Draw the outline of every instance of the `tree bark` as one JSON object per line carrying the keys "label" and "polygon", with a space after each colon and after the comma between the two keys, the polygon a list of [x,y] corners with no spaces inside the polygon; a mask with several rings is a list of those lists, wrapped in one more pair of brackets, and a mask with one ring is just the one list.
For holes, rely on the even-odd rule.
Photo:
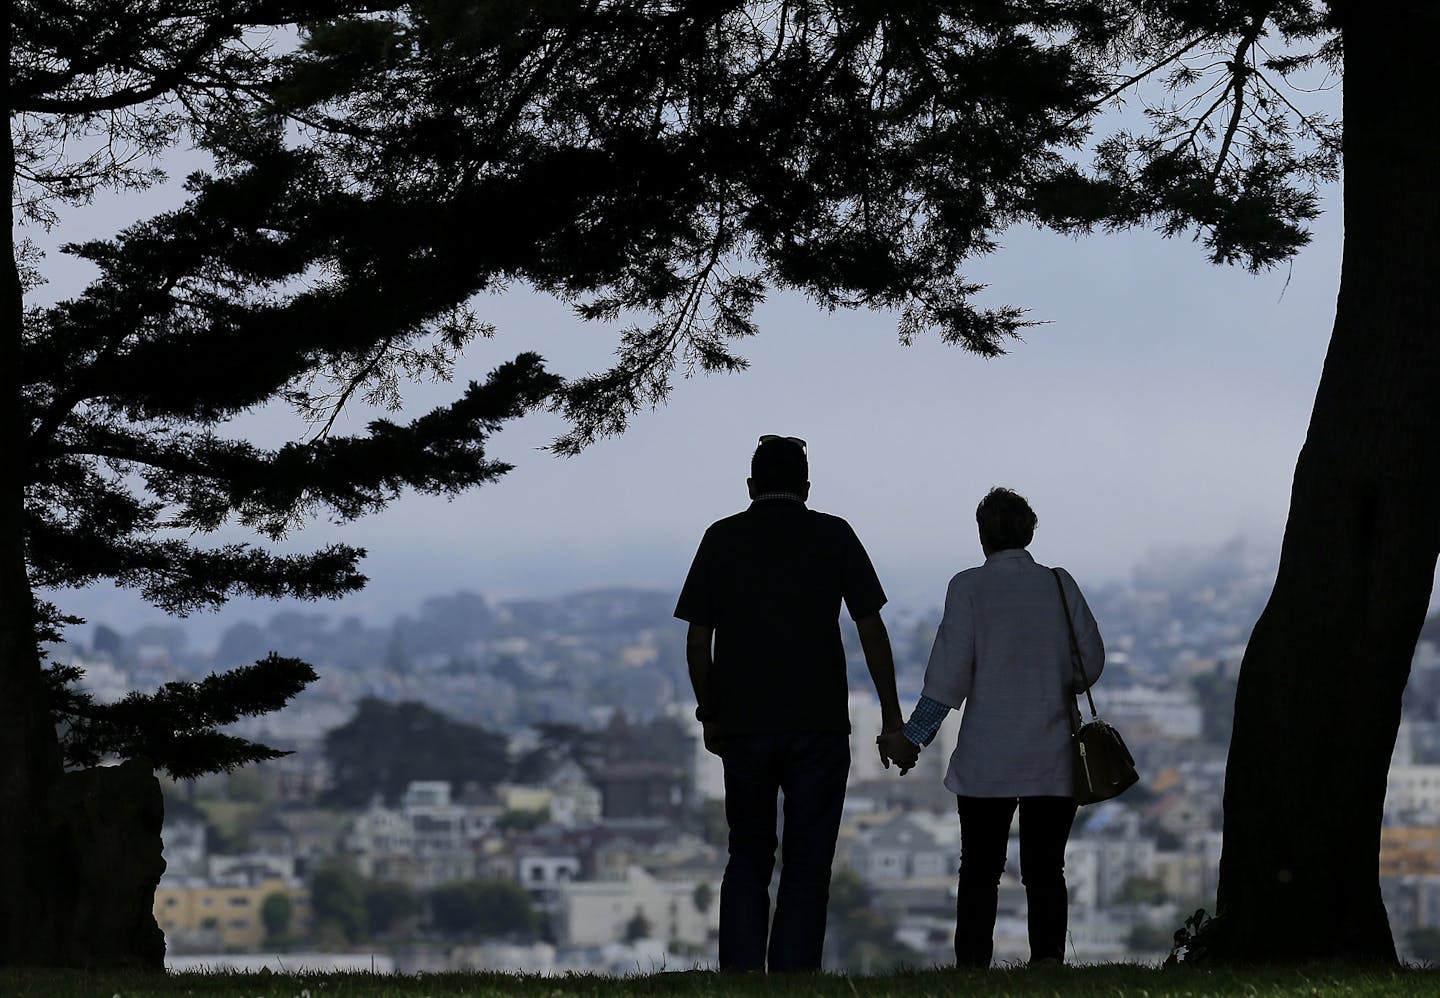
{"label": "tree bark", "polygon": [[[52,964],[56,955],[49,941],[57,939],[66,888],[53,841],[47,833],[47,798],[62,776],[61,755],[48,708],[36,642],[33,601],[25,562],[24,489],[28,459],[25,442],[28,434],[21,407],[19,357],[23,324],[23,294],[13,249],[14,219],[13,202],[9,214],[13,245],[3,277],[3,331],[0,335],[0,440],[4,440],[5,456],[0,462],[0,967]],[[4,163],[6,191],[14,188],[14,152],[7,112]],[[6,79],[9,74],[9,51],[6,47]]]}
{"label": "tree bark", "polygon": [[1298,461],[1276,585],[1247,647],[1239,678],[1224,800],[1224,839],[1216,920],[1199,950],[1205,956],[1236,961],[1285,961],[1317,958],[1396,962],[1396,953],[1379,888],[1378,857],[1387,775],[1415,644],[1425,617],[1440,545],[1440,313],[1440,192],[1433,173],[1440,160],[1440,89],[1434,82],[1433,30],[1437,5],[1430,0],[1367,14],[1360,3],[1334,4],[1344,40],[1344,253],[1335,324],[1308,433]]}

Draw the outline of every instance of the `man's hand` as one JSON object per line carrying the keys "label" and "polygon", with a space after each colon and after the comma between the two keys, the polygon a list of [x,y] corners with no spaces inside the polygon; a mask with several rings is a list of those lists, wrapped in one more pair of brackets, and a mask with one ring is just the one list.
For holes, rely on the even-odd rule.
{"label": "man's hand", "polygon": [[877,739],[877,746],[882,764],[888,769],[892,761],[900,770],[900,775],[905,775],[917,762],[920,749],[907,739],[901,729],[897,728],[883,732]]}
{"label": "man's hand", "polygon": [[714,704],[712,687],[714,627],[693,623],[687,628],[686,655],[689,675],[696,698],[696,719],[702,722],[703,741],[707,751],[719,757],[721,740],[719,730],[714,721]]}

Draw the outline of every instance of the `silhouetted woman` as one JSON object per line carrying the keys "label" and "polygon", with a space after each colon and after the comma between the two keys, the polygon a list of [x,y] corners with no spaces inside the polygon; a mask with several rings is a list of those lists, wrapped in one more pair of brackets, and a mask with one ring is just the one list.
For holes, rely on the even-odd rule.
{"label": "silhouetted woman", "polygon": [[[957,795],[962,842],[955,943],[957,965],[985,967],[991,963],[999,881],[1004,870],[1010,826],[1018,806],[1020,821],[1020,869],[1027,896],[1030,962],[1064,961],[1068,897],[1064,874],[1064,850],[1075,815],[1071,719],[1075,694],[1100,677],[1105,652],[1093,615],[1070,574],[1038,565],[1027,551],[1038,519],[1024,497],[998,487],[986,495],[975,511],[985,563],[955,575],[948,586],[943,617],[927,665],[923,694],[903,731],[909,746],[896,743],[893,755],[907,769],[906,749],[928,744],[951,708],[965,708],[944,784]],[[1066,621],[1056,581],[1057,573],[1070,606],[1085,677],[1075,676]]]}

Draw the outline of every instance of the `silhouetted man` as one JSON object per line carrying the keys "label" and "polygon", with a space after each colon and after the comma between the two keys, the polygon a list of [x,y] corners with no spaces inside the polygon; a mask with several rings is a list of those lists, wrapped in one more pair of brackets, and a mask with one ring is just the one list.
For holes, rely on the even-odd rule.
{"label": "silhouetted man", "polygon": [[[722,971],[765,970],[780,971],[812,971],[820,968],[831,870],[850,761],[847,674],[838,618],[842,599],[856,624],[882,709],[882,733],[902,728],[889,638],[879,612],[887,600],[866,552],[846,520],[808,509],[808,460],[803,439],[763,435],[751,462],[750,508],[712,524],[703,537],[674,614],[689,623],[687,657],[707,749],[723,758],[730,854],[721,889],[719,959]],[[784,791],[782,867],[773,923],[769,928],[769,886],[775,862],[777,794]]]}

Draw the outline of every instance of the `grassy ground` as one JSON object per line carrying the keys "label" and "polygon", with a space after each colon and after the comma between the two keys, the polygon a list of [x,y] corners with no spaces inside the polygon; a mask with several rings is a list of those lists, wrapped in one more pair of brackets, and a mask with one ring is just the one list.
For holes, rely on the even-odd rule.
{"label": "grassy ground", "polygon": [[1378,971],[1326,965],[1284,969],[1264,968],[1245,970],[1156,969],[1131,965],[1101,965],[1075,968],[1003,969],[984,972],[937,969],[871,977],[818,975],[732,977],[697,971],[614,977],[584,975],[551,978],[481,973],[394,976],[363,974],[196,974],[149,975],[58,972],[0,972],[0,995],[10,998],[185,996],[243,998],[437,998],[453,996],[525,996],[529,998],[621,998],[625,996],[671,996],[682,997],[790,995],[820,998],[923,998],[947,996],[1037,996],[1114,998],[1118,996],[1205,998],[1212,996],[1295,996],[1299,998],[1354,996],[1440,996],[1440,971],[1412,969]]}

